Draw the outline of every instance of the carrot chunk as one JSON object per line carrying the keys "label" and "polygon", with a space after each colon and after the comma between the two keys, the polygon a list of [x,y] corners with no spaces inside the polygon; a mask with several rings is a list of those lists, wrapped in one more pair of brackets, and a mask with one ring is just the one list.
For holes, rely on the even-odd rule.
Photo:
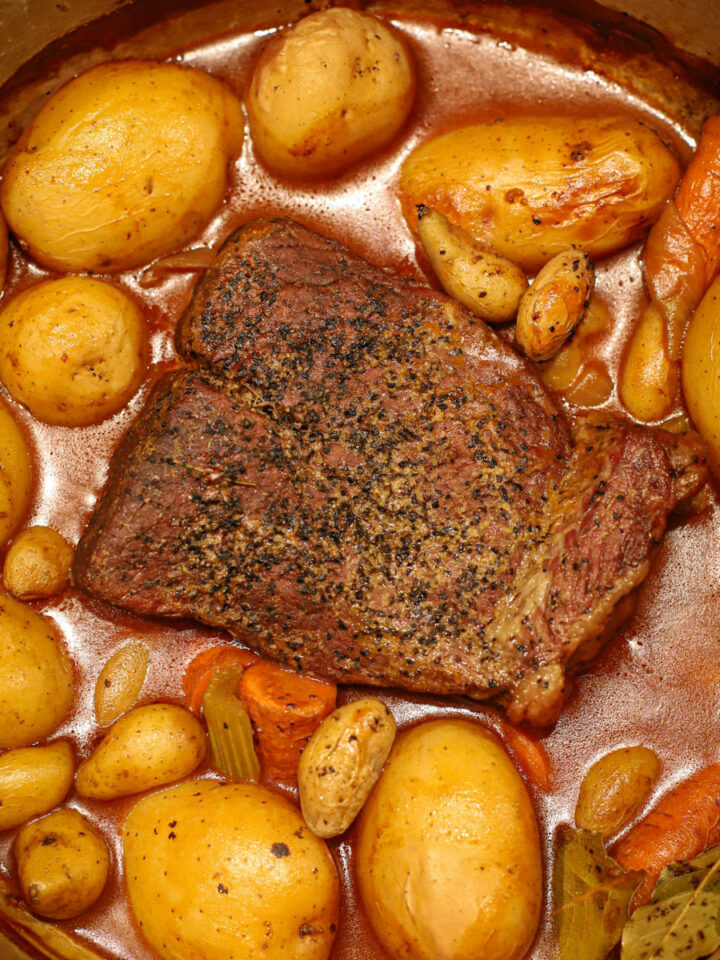
{"label": "carrot chunk", "polygon": [[185,695],[187,706],[197,714],[201,713],[203,699],[209,683],[218,670],[238,664],[243,667],[249,667],[260,659],[257,654],[230,644],[213,647],[203,651],[196,656],[187,667],[183,680],[183,690]]}
{"label": "carrot chunk", "polygon": [[689,860],[720,841],[720,764],[715,764],[702,770],[679,784],[662,797],[654,809],[630,831],[615,847],[614,858],[627,871],[644,871],[648,876],[636,893],[633,903],[636,908],[648,901],[663,869],[673,862]]}
{"label": "carrot chunk", "polygon": [[253,724],[263,771],[266,776],[288,782],[296,781],[300,756],[309,738],[325,717],[336,708],[337,685],[302,676],[273,662],[261,660],[244,671],[240,684],[240,696],[248,708]]}
{"label": "carrot chunk", "polygon": [[552,778],[549,758],[543,745],[517,728],[502,720],[499,725],[500,733],[507,748],[527,779],[545,792],[549,792],[552,787]]}

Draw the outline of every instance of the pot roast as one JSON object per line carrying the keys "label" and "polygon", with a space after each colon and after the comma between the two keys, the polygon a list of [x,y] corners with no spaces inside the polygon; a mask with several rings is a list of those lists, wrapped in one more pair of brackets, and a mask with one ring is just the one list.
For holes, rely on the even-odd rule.
{"label": "pot roast", "polygon": [[114,457],[106,490],[77,551],[75,580],[91,594],[135,613],[194,619],[227,630],[252,648],[301,670],[336,680],[498,700],[513,720],[545,725],[556,718],[567,692],[567,674],[595,653],[624,610],[623,601],[645,576],[671,510],[704,483],[704,458],[696,437],[639,428],[606,416],[585,415],[571,424],[546,392],[535,370],[473,315],[437,291],[372,265],[343,247],[287,219],[253,221],[233,235],[199,282],[178,329],[177,346],[188,366],[163,376]]}

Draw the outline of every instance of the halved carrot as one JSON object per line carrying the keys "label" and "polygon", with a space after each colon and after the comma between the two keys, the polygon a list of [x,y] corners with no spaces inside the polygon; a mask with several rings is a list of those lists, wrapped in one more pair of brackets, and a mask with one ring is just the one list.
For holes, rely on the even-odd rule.
{"label": "halved carrot", "polygon": [[504,721],[500,721],[499,730],[507,748],[520,767],[523,774],[533,783],[545,792],[549,792],[552,787],[550,760],[543,745],[519,729]]}
{"label": "halved carrot", "polygon": [[219,669],[239,664],[243,667],[248,667],[260,660],[259,655],[231,644],[212,647],[203,651],[194,658],[187,667],[183,680],[183,688],[187,704],[190,709],[199,714],[202,708],[202,701],[208,685],[212,678]]}
{"label": "halved carrot", "polygon": [[700,771],[679,784],[662,797],[654,809],[634,827],[615,847],[614,858],[627,871],[643,871],[648,875],[636,892],[633,904],[637,907],[648,901],[663,869],[673,862],[689,860],[720,841],[720,764],[715,764]]}
{"label": "halved carrot", "polygon": [[325,717],[335,709],[337,696],[337,685],[302,676],[273,662],[261,660],[244,671],[240,684],[240,695],[247,707],[252,720],[263,772],[266,776],[287,782],[296,782],[300,756],[309,738]]}

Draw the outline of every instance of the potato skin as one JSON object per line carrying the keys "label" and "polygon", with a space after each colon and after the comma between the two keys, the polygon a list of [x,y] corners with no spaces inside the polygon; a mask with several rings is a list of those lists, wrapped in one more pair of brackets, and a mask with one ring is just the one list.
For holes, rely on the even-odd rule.
{"label": "potato skin", "polygon": [[402,201],[408,223],[414,227],[416,205],[422,203],[440,212],[483,244],[529,271],[536,271],[557,254],[576,244],[595,257],[613,252],[641,237],[658,217],[666,201],[671,199],[681,172],[677,160],[650,128],[629,118],[512,118],[499,123],[481,124],[461,128],[428,141],[413,152],[404,163],[401,178]]}
{"label": "potato skin", "polygon": [[8,541],[19,525],[30,504],[32,488],[32,469],[29,451],[24,438],[6,404],[0,399],[0,548]]}
{"label": "potato skin", "polygon": [[136,708],[117,720],[95,750],[79,767],[76,778],[76,790],[80,795],[105,800],[126,796],[168,783],[191,774],[203,760],[206,752],[206,737],[204,727],[191,712],[174,704],[157,703]]}
{"label": "potato skin", "polygon": [[240,103],[223,84],[199,70],[146,61],[130,60],[102,64],[79,75],[52,96],[25,130],[6,163],[0,193],[0,202],[9,226],[39,263],[56,270],[113,272],[138,267],[179,248],[195,236],[220,205],[227,186],[227,164],[241,152],[243,122]]}
{"label": "potato skin", "polygon": [[688,409],[694,423],[707,445],[709,466],[715,478],[720,478],[720,279],[718,277],[707,291],[690,322],[683,347],[682,368],[682,385]]}
{"label": "potato skin", "polygon": [[61,740],[48,745],[20,748],[8,751],[0,756],[0,795],[2,802],[0,809],[0,830],[12,829],[38,816],[46,813],[65,799],[72,783],[74,768],[73,750],[69,742]]}
{"label": "potato skin", "polygon": [[496,737],[476,723],[453,719],[426,722],[399,734],[381,777],[360,815],[356,867],[361,896],[373,928],[391,957],[409,960],[520,960],[531,943],[539,920],[542,891],[540,850],[537,823],[524,783]]}
{"label": "potato skin", "polygon": [[26,746],[52,735],[70,710],[73,694],[73,670],[71,662],[56,634],[54,626],[27,606],[9,597],[0,594],[0,749]]}
{"label": "potato skin", "polygon": [[39,283],[11,299],[0,313],[0,377],[14,398],[25,405],[37,419],[47,423],[68,426],[81,426],[99,422],[121,409],[137,390],[144,378],[148,354],[146,325],[139,307],[122,291],[103,281],[84,277],[66,277]]}
{"label": "potato skin", "polygon": [[600,833],[606,842],[631,822],[640,811],[647,800],[661,772],[661,762],[653,750],[640,746],[635,746],[612,751],[595,762],[586,773],[581,785],[575,812],[575,820],[578,827]]}
{"label": "potato skin", "polygon": [[106,884],[110,865],[110,858],[107,846],[101,834],[87,818],[74,809],[61,809],[25,826],[19,833],[15,843],[15,853],[19,885],[24,899],[34,913],[52,919],[66,919],[80,915],[98,900]]}
{"label": "potato skin", "polygon": [[73,550],[69,543],[54,529],[42,526],[34,526],[26,529],[15,539],[6,556],[3,568],[3,580],[6,590],[18,599],[27,600],[49,597],[62,591],[68,585],[73,557]]}
{"label": "potato skin", "polygon": [[106,663],[97,679],[94,698],[95,715],[99,726],[108,726],[134,705],[142,689],[145,679],[150,656],[149,648],[141,641],[131,641],[117,650]]}
{"label": "potato skin", "polygon": [[339,912],[339,886],[334,863],[323,841],[311,834],[295,806],[284,797],[253,783],[222,784],[211,780],[189,781],[140,800],[127,817],[124,833],[125,870],[131,906],[150,945],[166,960],[227,960],[242,944],[241,955],[275,960],[326,960],[332,949]]}
{"label": "potato skin", "polygon": [[289,178],[334,177],[356,161],[375,152],[388,144],[403,126],[413,102],[415,86],[414,66],[404,43],[390,26],[375,18],[343,7],[313,13],[266,43],[257,62],[246,99],[253,144],[259,156],[273,170]]}

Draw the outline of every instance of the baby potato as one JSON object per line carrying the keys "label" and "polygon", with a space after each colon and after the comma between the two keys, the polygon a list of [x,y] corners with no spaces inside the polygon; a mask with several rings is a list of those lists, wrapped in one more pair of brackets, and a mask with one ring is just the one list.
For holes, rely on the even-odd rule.
{"label": "baby potato", "polygon": [[83,426],[98,422],[122,408],[137,390],[144,376],[147,358],[147,333],[145,321],[139,307],[120,290],[100,280],[80,277],[66,277],[39,283],[10,300],[0,314],[0,377],[14,398],[25,405],[37,419],[47,423],[69,426]]}
{"label": "baby potato", "polygon": [[29,600],[49,597],[62,591],[68,585],[73,555],[73,550],[69,543],[55,530],[41,525],[24,530],[16,539],[6,555],[3,570],[3,581],[7,591],[20,600]]}
{"label": "baby potato", "polygon": [[309,15],[293,27],[277,35],[266,44],[255,67],[246,101],[252,141],[260,158],[274,171],[291,178],[333,177],[355,162],[377,151],[389,143],[404,124],[413,101],[415,85],[414,68],[406,46],[392,28],[375,18],[347,8],[334,8]]}
{"label": "baby potato", "polygon": [[524,272],[512,262],[482,248],[474,239],[454,225],[442,214],[420,205],[418,209],[418,233],[420,241],[444,290],[487,323],[505,322],[514,318],[528,285]]}
{"label": "baby potato", "polygon": [[149,659],[149,651],[146,645],[140,641],[131,641],[120,648],[112,655],[103,668],[96,683],[94,701],[96,718],[99,726],[107,726],[132,707],[140,693],[145,680]]}
{"label": "baby potato", "polygon": [[684,344],[682,360],[682,385],[688,409],[694,423],[707,445],[709,466],[715,478],[720,478],[720,277],[710,287],[697,308],[690,322]]}
{"label": "baby potato", "polygon": [[301,756],[298,771],[299,793],[303,815],[309,827],[317,836],[328,837],[340,835],[349,827],[361,809],[378,778],[394,741],[396,728],[394,718],[388,707],[375,698],[363,698],[342,706],[326,717],[310,739]]}
{"label": "baby potato", "polygon": [[52,919],[66,919],[80,915],[97,901],[104,889],[109,872],[110,858],[107,846],[102,835],[86,817],[72,809],[61,809],[25,826],[19,833],[15,845],[18,880],[23,898],[35,914]]}
{"label": "baby potato", "polygon": [[140,800],[127,817],[124,832],[125,871],[131,906],[146,939],[164,960],[224,960],[232,956],[261,957],[271,960],[326,960],[331,951],[338,922],[339,885],[335,867],[326,845],[309,831],[296,807],[285,797],[253,783],[223,784],[208,780],[190,781]]}
{"label": "baby potato", "polygon": [[588,770],[581,784],[575,812],[575,820],[578,827],[600,833],[606,842],[631,822],[640,811],[647,800],[661,772],[661,762],[653,750],[640,746],[615,750],[602,757]]}
{"label": "baby potato", "polygon": [[29,506],[32,487],[32,471],[29,451],[22,434],[5,403],[0,400],[0,548],[8,541],[19,525]]}
{"label": "baby potato", "polygon": [[53,625],[30,608],[8,596],[0,594],[0,748],[23,747],[49,736],[57,729],[71,707],[73,694],[73,671],[71,663],[55,632]]}
{"label": "baby potato", "polygon": [[78,769],[75,786],[79,795],[105,800],[133,794],[177,780],[192,773],[203,760],[206,752],[206,736],[203,726],[191,712],[177,705],[158,703],[134,709],[116,721],[99,745]]}
{"label": "baby potato", "polygon": [[220,205],[227,187],[227,166],[240,153],[244,127],[240,102],[223,84],[199,70],[135,59],[98,65],[70,81],[49,99],[20,137],[5,166],[0,191],[0,202],[9,226],[37,261],[53,270],[112,272],[135,268],[174,251],[195,237]]}
{"label": "baby potato", "polygon": [[523,781],[496,736],[474,722],[452,719],[425,722],[398,735],[383,773],[360,815],[356,867],[361,896],[375,933],[391,957],[410,960],[520,960],[530,945],[538,923],[542,896],[541,864],[538,830],[533,809]]}
{"label": "baby potato", "polygon": [[9,254],[9,244],[7,226],[3,217],[0,214],[0,291],[1,293],[5,283]]}
{"label": "baby potato", "polygon": [[416,204],[425,204],[440,212],[488,248],[528,270],[537,271],[556,254],[576,244],[595,257],[618,250],[642,236],[673,194],[681,171],[676,158],[649,127],[638,121],[622,118],[539,117],[514,119],[464,127],[432,139],[415,150],[404,163],[401,176],[402,203],[409,225],[414,226]]}
{"label": "baby potato", "polygon": [[0,756],[0,830],[12,829],[38,816],[46,813],[65,799],[71,787],[74,770],[73,749],[68,741],[59,741],[48,745],[29,747],[10,750]]}

